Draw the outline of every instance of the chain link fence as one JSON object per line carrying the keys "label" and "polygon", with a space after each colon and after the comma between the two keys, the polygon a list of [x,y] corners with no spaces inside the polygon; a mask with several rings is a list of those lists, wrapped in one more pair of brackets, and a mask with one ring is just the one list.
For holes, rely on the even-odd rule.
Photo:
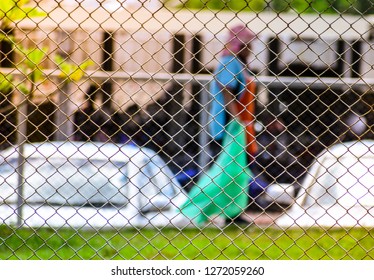
{"label": "chain link fence", "polygon": [[[174,1],[48,0],[26,1],[2,0],[0,4],[1,24],[0,57],[1,124],[0,129],[0,259],[373,259],[374,156],[373,115],[374,54],[373,3],[369,1],[260,1]],[[239,33],[247,28],[252,35],[246,42]],[[230,37],[229,31],[238,26],[243,29]],[[231,49],[234,42],[239,43],[236,52]]]}

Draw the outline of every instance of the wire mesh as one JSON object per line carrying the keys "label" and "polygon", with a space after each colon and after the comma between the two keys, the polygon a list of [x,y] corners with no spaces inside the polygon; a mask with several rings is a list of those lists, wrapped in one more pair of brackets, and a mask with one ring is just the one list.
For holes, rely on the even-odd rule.
{"label": "wire mesh", "polygon": [[[28,1],[2,0],[0,4],[0,114],[0,181],[0,259],[373,259],[374,194],[373,87],[373,18],[374,6],[371,1],[252,1],[176,1],[48,0]],[[251,29],[251,37],[245,41],[240,34]],[[233,32],[238,25],[242,30]]]}

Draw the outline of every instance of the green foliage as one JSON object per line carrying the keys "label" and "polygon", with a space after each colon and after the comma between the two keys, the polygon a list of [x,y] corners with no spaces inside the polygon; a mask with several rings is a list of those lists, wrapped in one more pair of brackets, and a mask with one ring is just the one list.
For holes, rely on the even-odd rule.
{"label": "green foliage", "polygon": [[304,13],[339,13],[362,14],[367,14],[374,13],[374,5],[373,0],[358,0],[354,1],[350,0],[238,0],[234,1],[226,0],[186,0],[183,6],[190,9],[230,10],[235,11],[239,11],[246,10],[256,12],[260,12],[265,10],[277,12],[281,12],[294,11],[301,14]]}
{"label": "green foliage", "polygon": [[[329,14],[345,12],[347,11],[347,5],[346,5],[348,0],[293,0],[289,1],[289,5],[290,9],[300,14],[305,13],[310,13]],[[348,2],[349,3],[348,7],[354,5]],[[280,1],[276,0],[274,1]]]}
{"label": "green foliage", "polygon": [[0,92],[2,93],[6,93],[10,92],[13,88],[13,85],[11,81],[13,80],[13,79],[12,75],[5,75],[1,73],[0,74]]}
{"label": "green foliage", "polygon": [[299,12],[297,13],[302,13],[307,12],[310,8],[310,2],[305,0],[294,0],[290,2],[290,8],[294,11]]}
{"label": "green foliage", "polygon": [[248,3],[249,9],[256,12],[260,12],[266,9],[267,5],[266,1],[260,0],[249,0]]}
{"label": "green foliage", "polygon": [[[24,74],[28,81],[26,81],[17,85],[18,90],[19,90],[26,95],[32,94],[35,83],[41,81],[43,76],[42,67],[41,63],[45,60],[48,50],[47,48],[41,49],[37,47],[27,49],[16,43],[12,35],[2,32],[0,39],[5,40],[12,44],[13,49],[20,54],[22,59],[17,68],[19,70]],[[1,29],[4,30],[9,30],[14,23],[22,19],[37,17],[46,15],[45,13],[38,9],[28,6],[30,0],[1,0],[0,5]],[[14,82],[13,77],[9,77],[8,82],[10,83]],[[29,88],[27,82],[30,82]]]}
{"label": "green foliage", "polygon": [[87,60],[82,63],[79,65],[73,64],[67,61],[66,59],[59,55],[54,56],[54,60],[58,66],[61,71],[60,77],[66,80],[66,79],[70,81],[79,81],[83,76],[86,69],[94,63],[90,60]]}
{"label": "green foliage", "polygon": [[17,68],[20,70],[26,75],[31,82],[36,83],[41,81],[44,75],[42,71],[42,64],[45,60],[48,52],[48,48],[44,48],[40,49],[38,47],[30,48],[24,48],[21,46],[17,46],[16,50],[18,51],[23,58],[19,67]]}
{"label": "green foliage", "polygon": [[290,1],[284,0],[273,0],[272,2],[271,0],[270,7],[276,12],[284,12],[289,10],[290,8]]}
{"label": "green foliage", "polygon": [[0,0],[0,14],[1,24],[0,28],[3,29],[9,28],[12,24],[16,22],[27,18],[44,17],[46,16],[46,13],[40,10],[33,7],[29,6],[30,0]]}
{"label": "green foliage", "polygon": [[258,12],[263,11],[266,6],[266,1],[262,0],[239,0],[233,1],[227,0],[221,1],[223,0],[187,0],[183,6],[190,9],[201,9],[220,10],[243,11],[241,10],[253,11]]}
{"label": "green foliage", "polygon": [[[15,51],[19,54],[21,60],[17,65],[17,69],[23,73],[26,78],[23,82],[17,84],[17,89],[24,94],[32,96],[35,86],[39,83],[43,83],[45,79],[45,75],[43,71],[43,64],[48,58],[52,56],[49,52],[48,48],[41,48],[37,46],[26,48],[17,43],[12,35],[4,31],[12,29],[12,25],[18,21],[28,18],[43,17],[47,16],[47,14],[38,8],[29,6],[30,0],[0,0],[0,14],[1,22],[0,29],[2,30],[0,34],[0,40],[4,40],[10,43]],[[80,80],[84,74],[84,70],[93,63],[90,61],[86,61],[80,65],[70,63],[56,55],[53,59],[62,72],[62,76],[66,82]],[[0,91],[4,92],[9,89],[14,81],[13,76],[6,76],[0,73],[0,80],[1,84]]]}

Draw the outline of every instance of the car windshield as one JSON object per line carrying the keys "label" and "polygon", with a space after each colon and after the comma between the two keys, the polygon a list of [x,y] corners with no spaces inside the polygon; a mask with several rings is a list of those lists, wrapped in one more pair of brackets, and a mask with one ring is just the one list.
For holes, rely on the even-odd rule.
{"label": "car windshield", "polygon": [[[125,163],[91,159],[71,159],[51,158],[47,159],[41,158],[28,158],[23,165],[23,176],[24,180],[23,189],[23,194],[24,200],[28,203],[46,203],[56,205],[91,206],[120,205],[127,204],[126,189],[127,180]],[[0,165],[0,199],[9,203],[14,203],[17,199],[16,191],[19,179],[16,171],[17,163],[17,159],[12,159]]]}
{"label": "car windshield", "polygon": [[374,171],[373,158],[365,155],[358,160],[356,158],[348,156],[343,156],[336,161],[336,159],[326,159],[322,164],[324,168],[320,168],[319,173],[315,175],[315,182],[308,190],[308,198],[305,203],[305,206],[310,206],[316,203],[319,205],[333,205],[337,203],[347,206],[352,206],[358,203],[367,206],[374,206],[374,188],[373,184],[374,180]]}

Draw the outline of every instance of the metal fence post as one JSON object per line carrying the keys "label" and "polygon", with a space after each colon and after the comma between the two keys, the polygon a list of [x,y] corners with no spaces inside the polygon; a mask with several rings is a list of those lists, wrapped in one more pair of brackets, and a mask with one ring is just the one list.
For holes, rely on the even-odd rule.
{"label": "metal fence post", "polygon": [[201,148],[199,157],[198,162],[199,166],[202,170],[206,169],[211,159],[209,148],[209,138],[210,138],[207,130],[207,126],[209,122],[209,117],[208,108],[210,100],[210,96],[208,88],[208,83],[203,85],[202,84],[202,88],[200,96],[201,109],[200,116],[200,124],[201,128],[200,130],[198,140],[199,138],[199,144]]}
{"label": "metal fence post", "polygon": [[20,103],[19,109],[17,115],[17,138],[18,156],[16,172],[17,172],[17,191],[16,189],[17,197],[17,205],[16,203],[17,209],[16,208],[17,215],[17,226],[20,227],[23,222],[23,215],[24,195],[23,190],[24,192],[24,164],[25,160],[24,151],[24,145],[27,140],[27,132],[28,110],[28,99],[23,93],[19,93],[20,100],[19,105]]}
{"label": "metal fence post", "polygon": [[72,102],[70,98],[71,92],[71,87],[68,82],[64,82],[61,88],[58,92],[58,109],[56,112],[55,127],[56,125],[55,141],[64,141],[69,139],[72,137],[74,128],[73,120],[74,114],[72,106]]}

